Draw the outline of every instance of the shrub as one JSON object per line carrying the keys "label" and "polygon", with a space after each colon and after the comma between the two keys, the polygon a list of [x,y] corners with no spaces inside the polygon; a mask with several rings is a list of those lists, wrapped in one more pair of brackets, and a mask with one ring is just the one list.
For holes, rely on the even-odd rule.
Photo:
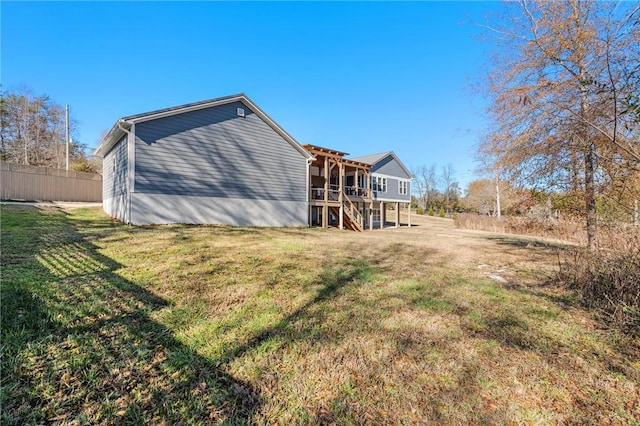
{"label": "shrub", "polygon": [[417,210],[417,214],[420,215],[424,215],[424,209],[422,207],[418,207]]}
{"label": "shrub", "polygon": [[494,232],[541,236],[542,237],[549,237],[581,244],[586,244],[586,233],[580,219],[571,217],[567,218],[558,219],[551,223],[545,220],[541,221],[535,218],[519,216],[506,216],[499,218],[490,216],[467,213],[460,213],[455,219],[455,223],[456,227],[461,228],[483,230]]}
{"label": "shrub", "polygon": [[554,281],[577,292],[585,306],[603,317],[611,324],[625,332],[635,335],[640,335],[640,228],[627,224],[621,224],[599,227],[598,250],[586,250],[586,235],[580,218],[562,218],[550,220],[549,217],[509,217],[498,218],[473,214],[461,213],[455,219],[455,227],[505,233],[524,234],[555,238],[580,244],[580,247],[567,247],[560,252],[560,269]]}
{"label": "shrub", "polygon": [[434,211],[432,206],[430,206],[428,211],[428,215],[430,216],[434,216]]}
{"label": "shrub", "polygon": [[601,230],[598,250],[589,250],[582,248],[572,248],[565,251],[557,279],[561,283],[578,292],[584,305],[604,318],[613,325],[630,334],[640,336],[640,231],[636,228],[619,226],[615,229]]}
{"label": "shrub", "polygon": [[439,217],[444,218],[445,216],[445,211],[443,207],[440,207],[439,213]]}

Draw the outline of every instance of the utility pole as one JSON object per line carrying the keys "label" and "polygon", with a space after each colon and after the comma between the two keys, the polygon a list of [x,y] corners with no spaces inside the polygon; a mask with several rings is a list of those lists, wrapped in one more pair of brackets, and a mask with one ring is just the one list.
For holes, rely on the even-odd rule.
{"label": "utility pole", "polygon": [[67,103],[66,108],[66,113],[65,117],[66,125],[66,133],[65,137],[66,151],[66,169],[68,172],[69,168],[69,106]]}

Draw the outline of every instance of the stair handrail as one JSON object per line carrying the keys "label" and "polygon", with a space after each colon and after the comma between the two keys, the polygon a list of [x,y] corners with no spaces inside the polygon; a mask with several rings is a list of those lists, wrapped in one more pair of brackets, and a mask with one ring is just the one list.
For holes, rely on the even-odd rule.
{"label": "stair handrail", "polygon": [[349,215],[356,221],[360,228],[364,227],[363,219],[363,215],[359,211],[354,205],[347,195],[343,192],[343,205],[346,209]]}

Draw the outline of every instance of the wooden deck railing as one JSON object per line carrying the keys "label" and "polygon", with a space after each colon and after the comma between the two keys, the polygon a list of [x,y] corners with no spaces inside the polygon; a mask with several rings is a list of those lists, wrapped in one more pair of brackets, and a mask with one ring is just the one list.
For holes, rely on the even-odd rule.
{"label": "wooden deck railing", "polygon": [[[347,186],[349,187],[345,187],[343,193],[345,197],[352,198],[368,198],[369,194],[369,190],[365,188],[358,188],[351,186]],[[314,200],[324,200],[324,187],[320,186],[311,186],[311,198]],[[339,199],[340,188],[339,185],[330,185],[328,192],[328,199],[331,201],[338,201]]]}

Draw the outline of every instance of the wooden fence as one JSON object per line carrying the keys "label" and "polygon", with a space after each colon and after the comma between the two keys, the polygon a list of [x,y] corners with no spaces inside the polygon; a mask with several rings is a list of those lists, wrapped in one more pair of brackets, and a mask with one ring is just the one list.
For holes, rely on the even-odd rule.
{"label": "wooden fence", "polygon": [[102,202],[102,176],[98,174],[87,173],[42,167],[0,162],[0,176],[1,198],[5,200],[56,201],[69,201]]}

